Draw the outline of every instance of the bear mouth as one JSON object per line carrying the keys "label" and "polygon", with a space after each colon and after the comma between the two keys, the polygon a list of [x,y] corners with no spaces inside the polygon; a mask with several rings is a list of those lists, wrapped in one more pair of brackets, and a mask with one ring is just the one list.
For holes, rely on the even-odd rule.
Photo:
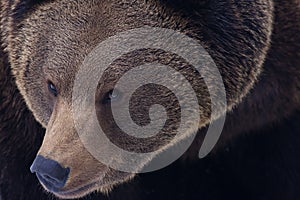
{"label": "bear mouth", "polygon": [[106,175],[99,180],[99,179],[83,185],[70,189],[63,190],[59,190],[51,191],[53,194],[60,198],[67,199],[71,199],[84,197],[86,195],[91,193],[95,191],[100,191],[101,194],[106,194],[110,191],[111,191],[113,187],[123,182],[124,181],[131,179],[135,175],[131,174],[132,175],[127,174],[127,176],[122,178],[118,180],[114,180],[104,181],[105,177],[107,177],[107,175]]}
{"label": "bear mouth", "polygon": [[[97,181],[84,185],[74,189],[62,191],[59,191],[53,192],[55,195],[61,198],[71,199],[75,198],[79,198],[84,196],[92,191],[93,191],[98,188],[99,188],[99,185],[103,185],[101,183],[101,181]],[[101,186],[104,188],[105,188],[105,185]],[[108,184],[106,187],[109,188]]]}
{"label": "bear mouth", "polygon": [[111,184],[104,184],[102,180],[95,181],[87,184],[76,187],[72,189],[62,190],[58,188],[48,188],[43,181],[39,179],[43,187],[48,191],[52,193],[56,196],[60,198],[69,199],[80,198],[95,190],[99,189],[100,187],[104,189],[102,190],[109,190],[110,187],[112,187]]}

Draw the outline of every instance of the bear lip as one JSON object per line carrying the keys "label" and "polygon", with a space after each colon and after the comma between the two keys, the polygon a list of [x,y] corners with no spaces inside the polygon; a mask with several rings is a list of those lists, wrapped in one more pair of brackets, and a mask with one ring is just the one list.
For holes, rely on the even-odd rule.
{"label": "bear lip", "polygon": [[100,191],[106,191],[103,193],[106,193],[112,189],[113,187],[119,183],[123,182],[124,180],[128,180],[134,177],[134,175],[132,174],[128,175],[122,178],[123,179],[109,181],[107,182],[103,181],[103,180],[106,175],[99,180],[83,185],[77,187],[72,189],[63,190],[49,191],[60,198],[71,199],[76,198],[80,198],[95,190],[95,189],[99,189],[101,187]]}
{"label": "bear lip", "polygon": [[96,181],[91,183],[90,183],[86,185],[82,186],[79,187],[74,189],[62,191],[58,191],[52,192],[55,194],[60,197],[65,198],[76,198],[84,196],[87,193],[92,189],[97,186],[98,188],[99,186],[98,184],[102,181]]}
{"label": "bear lip", "polygon": [[[57,197],[67,199],[80,198],[84,196],[92,191],[96,188],[99,188],[100,184],[102,188],[110,188],[110,184],[105,184],[100,180],[101,181],[96,181],[88,184],[86,185],[80,186],[76,188],[68,190],[63,190],[57,189],[50,191],[52,190],[47,190],[50,192],[57,196]],[[42,185],[44,186],[43,183]]]}
{"label": "bear lip", "polygon": [[50,192],[61,198],[65,198],[70,199],[82,197],[89,193],[92,190],[99,187],[100,186],[104,188],[107,187],[108,189],[111,184],[103,182],[103,180],[105,176],[105,174],[102,176],[99,181],[99,179],[93,182],[89,183],[76,187],[72,189],[68,189],[64,190],[63,188],[52,187],[50,188],[45,186],[44,182],[39,179],[40,182],[45,189]]}

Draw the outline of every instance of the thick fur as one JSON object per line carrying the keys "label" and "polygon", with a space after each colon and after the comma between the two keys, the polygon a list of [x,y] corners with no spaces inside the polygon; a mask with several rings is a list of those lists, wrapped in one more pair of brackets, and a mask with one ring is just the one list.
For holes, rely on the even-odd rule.
{"label": "thick fur", "polygon": [[[38,120],[46,129],[46,135],[39,153],[74,169],[65,190],[76,188],[79,182],[94,180],[104,172],[105,176],[101,183],[118,184],[129,180],[132,176],[107,169],[83,151],[68,115],[70,111],[68,104],[70,97],[70,91],[67,86],[71,85],[80,62],[96,43],[120,31],[147,25],[171,28],[183,32],[196,39],[204,46],[214,59],[223,77],[226,89],[228,102],[228,110],[226,122],[221,138],[214,153],[202,160],[197,160],[197,152],[202,142],[206,123],[203,121],[199,123],[199,133],[194,143],[181,159],[161,171],[141,175],[130,181],[117,186],[108,194],[110,199],[159,199],[171,198],[176,199],[299,199],[300,173],[300,138],[299,134],[300,82],[300,4],[299,0],[279,1],[148,1],[76,1],[72,2],[56,1],[35,1],[7,0],[1,2],[1,28],[3,45],[6,53],[1,52],[0,86],[1,91],[0,120],[0,166],[1,170],[0,193],[2,199],[52,199],[51,195],[43,192],[33,175],[29,174],[29,167],[41,145],[45,130],[39,125]],[[171,55],[161,52],[147,52],[140,52],[144,60],[133,59],[133,64],[156,60],[175,67],[180,62]],[[49,96],[45,83],[48,78],[56,78],[63,97],[56,100]],[[209,103],[202,94],[205,88],[190,74],[204,103]],[[97,189],[105,191],[112,187],[93,187],[80,194],[60,197],[79,197]],[[132,63],[121,59],[115,63],[114,69],[130,67]],[[91,199],[108,198],[99,193],[86,197]],[[209,118],[209,108],[200,105],[205,117]],[[78,160],[88,163],[83,172]],[[162,142],[168,142],[170,137],[165,137]],[[57,75],[58,71],[63,75],[58,79]],[[146,146],[146,150],[158,147]],[[98,25],[101,13],[102,24]],[[96,35],[102,38],[92,38]]]}

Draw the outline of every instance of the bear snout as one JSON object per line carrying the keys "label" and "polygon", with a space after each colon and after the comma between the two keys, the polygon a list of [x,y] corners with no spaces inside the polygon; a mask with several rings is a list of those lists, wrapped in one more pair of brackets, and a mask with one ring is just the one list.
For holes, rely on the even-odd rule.
{"label": "bear snout", "polygon": [[54,192],[55,192],[64,187],[66,183],[70,173],[70,168],[65,168],[61,166],[58,162],[54,160],[48,159],[40,155],[38,155],[35,159],[32,165],[31,164],[30,170],[32,173],[36,173],[36,175],[39,180],[49,191]]}

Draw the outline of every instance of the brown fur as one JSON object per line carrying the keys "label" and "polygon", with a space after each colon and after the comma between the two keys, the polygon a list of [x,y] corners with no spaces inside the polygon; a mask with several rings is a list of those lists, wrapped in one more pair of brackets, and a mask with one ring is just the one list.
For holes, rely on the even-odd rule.
{"label": "brown fur", "polygon": [[[78,0],[74,1],[47,1],[30,6],[24,14],[16,15],[22,1],[2,1],[1,27],[4,43],[19,90],[36,119],[47,129],[39,154],[57,161],[66,167],[71,167],[71,174],[63,191],[74,190],[91,183],[96,183],[84,191],[56,196],[72,198],[79,197],[95,190],[108,191],[112,186],[131,179],[133,175],[116,171],[95,160],[82,145],[75,129],[71,114],[71,103],[72,87],[77,70],[85,56],[101,41],[122,31],[144,26],[162,27],[177,30],[192,37],[205,47],[216,63],[222,75],[226,89],[229,113],[220,143],[225,143],[232,137],[273,123],[289,116],[299,108],[299,48],[300,38],[294,34],[299,32],[299,2],[295,0],[285,2],[257,0],[253,1],[216,1],[214,5],[209,1],[154,1],[92,1]],[[126,55],[115,62],[108,77],[119,77],[134,64],[156,61],[175,67],[184,66],[187,74],[189,68],[186,63],[174,55],[165,52],[144,50],[136,57]],[[204,82],[195,74],[188,73],[201,100],[200,107],[204,117],[199,123],[199,129],[206,127],[210,114],[210,102]],[[150,144],[142,140],[143,152],[159,148],[172,141],[176,119],[171,118],[169,127],[163,133],[166,137],[154,137]],[[125,148],[134,149],[139,148],[127,138],[113,136],[114,141]],[[194,157],[202,141],[203,135],[201,131],[195,143],[185,157]],[[52,97],[46,88],[49,79],[58,87],[59,93],[57,98]],[[106,123],[103,117],[110,114],[101,107],[97,117]],[[135,102],[133,112],[137,111],[139,102]],[[112,129],[113,134],[122,134],[117,130]],[[144,117],[140,121],[145,124],[148,118]],[[186,130],[186,138],[190,134],[190,130]],[[169,105],[176,105],[172,99]],[[104,91],[110,91],[107,85]],[[165,92],[160,97],[165,98]],[[116,79],[108,81],[113,83]]]}

